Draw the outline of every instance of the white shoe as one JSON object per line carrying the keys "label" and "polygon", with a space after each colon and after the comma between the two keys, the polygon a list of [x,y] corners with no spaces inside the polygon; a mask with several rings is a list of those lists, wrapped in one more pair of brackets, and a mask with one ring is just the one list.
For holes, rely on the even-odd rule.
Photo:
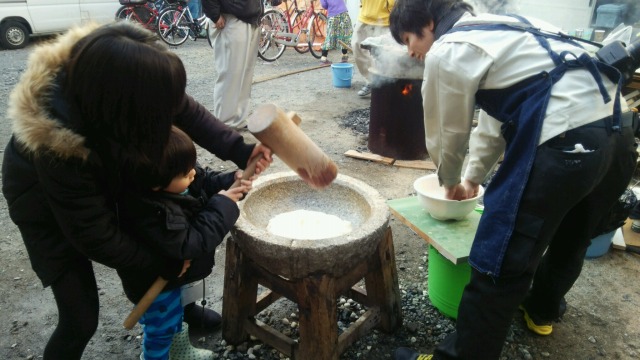
{"label": "white shoe", "polygon": [[369,84],[365,84],[361,89],[361,90],[358,91],[358,95],[362,97],[371,94],[371,87]]}
{"label": "white shoe", "polygon": [[188,324],[183,321],[182,327],[182,331],[174,335],[169,353],[169,360],[214,360],[213,352],[209,350],[193,347],[190,341],[188,331]]}

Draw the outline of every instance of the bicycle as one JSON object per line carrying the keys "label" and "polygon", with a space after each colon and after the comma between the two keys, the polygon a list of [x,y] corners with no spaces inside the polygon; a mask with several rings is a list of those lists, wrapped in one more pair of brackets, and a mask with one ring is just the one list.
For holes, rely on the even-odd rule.
{"label": "bicycle", "polygon": [[292,47],[301,54],[310,51],[314,57],[319,59],[321,56],[321,46],[326,37],[326,25],[327,21],[326,10],[315,11],[314,4],[315,0],[311,0],[305,10],[299,10],[297,0],[290,1],[285,0],[286,11],[275,7],[265,11],[260,21],[261,32],[258,52],[258,56],[262,59],[269,62],[277,60],[283,53],[287,46]]}
{"label": "bicycle", "polygon": [[211,46],[211,40],[208,34],[209,19],[204,14],[198,18],[194,19],[187,5],[187,0],[177,0],[177,6],[168,8],[162,11],[159,16],[157,30],[158,34],[163,41],[172,46],[178,46],[183,44],[190,37],[195,41],[203,30],[207,32],[207,38]]}
{"label": "bicycle", "polygon": [[124,20],[133,21],[139,23],[146,28],[152,31],[157,31],[157,21],[159,17],[160,11],[171,5],[167,0],[118,0],[122,6],[116,11],[115,18],[117,20]]}

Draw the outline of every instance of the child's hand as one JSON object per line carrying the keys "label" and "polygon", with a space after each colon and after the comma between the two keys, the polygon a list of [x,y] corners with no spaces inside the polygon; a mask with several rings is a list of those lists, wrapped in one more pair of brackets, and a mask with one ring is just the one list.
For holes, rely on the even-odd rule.
{"label": "child's hand", "polygon": [[[241,186],[242,184],[242,176],[244,175],[244,171],[242,170],[237,170],[234,175],[234,180],[236,181],[240,181]],[[251,181],[249,185],[251,186],[253,181],[257,178],[257,175],[254,174],[254,175],[250,177],[247,181]]]}
{"label": "child's hand", "polygon": [[[218,194],[226,196],[235,202],[242,200],[247,193],[252,189],[252,180],[241,180],[239,186],[230,188],[229,190],[221,190]],[[236,172],[236,179],[238,175]]]}

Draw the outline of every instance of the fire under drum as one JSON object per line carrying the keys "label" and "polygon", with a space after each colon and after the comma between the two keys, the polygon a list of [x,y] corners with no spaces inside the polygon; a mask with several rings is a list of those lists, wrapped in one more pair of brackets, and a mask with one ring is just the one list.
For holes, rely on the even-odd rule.
{"label": "fire under drum", "polygon": [[370,50],[375,64],[370,68],[372,89],[371,97],[368,148],[376,154],[401,160],[423,160],[427,155],[423,118],[423,111],[421,91],[424,64],[408,55],[406,48],[397,44],[388,36],[368,38],[360,47]]}
{"label": "fire under drum", "polygon": [[[229,344],[240,344],[252,335],[273,347],[292,359],[337,360],[347,347],[375,327],[390,333],[402,325],[400,297],[392,238],[389,223],[389,210],[383,197],[373,188],[358,180],[339,174],[333,183],[321,191],[313,189],[306,184],[293,172],[283,172],[260,177],[254,182],[253,189],[240,204],[241,215],[232,231],[232,239],[227,240],[223,302],[223,336]],[[300,209],[331,214],[351,223],[351,231],[345,234],[318,239],[300,239],[276,235],[267,230],[273,217]],[[299,307],[299,339],[293,339],[257,319],[257,315],[281,297],[287,298]],[[338,326],[338,298],[343,295],[368,308],[354,324],[340,333]],[[363,278],[366,290],[356,286]],[[267,289],[258,295],[258,285]]]}

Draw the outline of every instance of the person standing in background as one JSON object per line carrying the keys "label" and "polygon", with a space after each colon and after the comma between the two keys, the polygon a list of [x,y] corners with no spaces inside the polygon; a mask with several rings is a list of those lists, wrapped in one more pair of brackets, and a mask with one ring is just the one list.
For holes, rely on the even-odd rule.
{"label": "person standing in background", "polygon": [[[329,17],[326,28],[326,38],[322,46],[322,52],[321,63],[326,64],[332,63],[327,58],[329,50],[336,49],[338,48],[338,43],[341,42],[347,44],[351,42],[353,31],[351,20],[344,0],[320,0],[321,6],[328,11],[328,17]],[[340,44],[341,51],[342,53],[341,62],[347,62],[348,60],[347,49]]]}
{"label": "person standing in background", "polygon": [[[200,17],[202,13],[202,9],[201,0],[189,0],[188,5],[189,10],[194,20],[199,18]],[[206,29],[203,28],[200,33],[196,34],[195,35],[200,38],[206,38],[207,34]]]}
{"label": "person standing in background", "polygon": [[196,19],[200,17],[202,5],[201,4],[201,0],[189,0],[188,5],[189,11],[190,11],[193,18]]}
{"label": "person standing in background", "polygon": [[361,0],[361,5],[357,23],[355,27],[354,36],[352,40],[352,46],[355,63],[360,73],[365,79],[365,84],[358,93],[359,96],[368,96],[371,92],[369,69],[372,64],[372,58],[369,50],[361,49],[360,45],[366,38],[380,36],[389,33],[389,17],[394,4],[395,0]]}
{"label": "person standing in background", "polygon": [[214,80],[214,106],[212,110],[214,116],[227,125],[236,129],[246,127],[246,119],[249,109],[252,81],[257,57],[260,29],[258,25],[264,9],[261,0],[203,0],[202,5],[204,13],[212,22],[209,30],[214,56],[214,65],[216,74]]}

